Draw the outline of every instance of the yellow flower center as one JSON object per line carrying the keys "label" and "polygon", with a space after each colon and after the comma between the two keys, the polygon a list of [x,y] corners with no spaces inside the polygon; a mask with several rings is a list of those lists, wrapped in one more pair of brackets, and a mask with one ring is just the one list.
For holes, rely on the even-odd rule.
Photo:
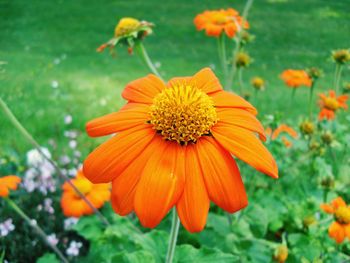
{"label": "yellow flower center", "polygon": [[140,25],[140,21],[136,19],[132,18],[122,18],[119,22],[115,29],[115,36],[118,37],[126,35],[136,30]]}
{"label": "yellow flower center", "polygon": [[150,119],[149,123],[153,125],[153,128],[167,140],[175,141],[182,145],[187,145],[189,142],[194,143],[203,135],[210,135],[210,129],[217,121],[217,115],[213,100],[207,95],[193,84],[183,83],[178,83],[170,87],[165,89],[155,97],[150,112]]}
{"label": "yellow flower center", "polygon": [[324,104],[325,108],[326,108],[333,111],[337,110],[339,107],[339,103],[335,98],[327,97],[324,102]]}
{"label": "yellow flower center", "polygon": [[[80,178],[75,180],[74,179],[73,183],[82,194],[87,195],[92,189],[93,185],[88,179],[84,178]],[[78,194],[79,193],[75,193],[77,197],[81,198],[80,197]]]}
{"label": "yellow flower center", "polygon": [[341,224],[350,224],[350,208],[348,207],[339,207],[335,212],[334,216],[335,216],[336,221]]}
{"label": "yellow flower center", "polygon": [[223,25],[227,23],[229,19],[228,18],[226,15],[219,13],[217,15],[216,13],[213,17],[213,23],[219,25]]}

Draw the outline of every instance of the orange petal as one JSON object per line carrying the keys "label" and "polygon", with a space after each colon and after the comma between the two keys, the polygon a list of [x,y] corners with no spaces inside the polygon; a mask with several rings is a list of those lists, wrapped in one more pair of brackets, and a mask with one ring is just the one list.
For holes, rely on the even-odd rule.
{"label": "orange petal", "polygon": [[80,217],[85,214],[89,214],[90,209],[92,214],[94,212],[87,205],[84,201],[79,198],[77,198],[75,194],[72,192],[65,192],[62,194],[61,201],[61,206],[63,214],[68,217]]}
{"label": "orange petal", "polygon": [[348,224],[344,226],[345,233],[346,237],[350,240],[350,224]]}
{"label": "orange petal", "polygon": [[340,207],[346,207],[346,202],[340,197],[338,197],[334,199],[331,203],[332,207],[333,205],[334,210],[338,209]]}
{"label": "orange petal", "polygon": [[230,23],[231,24],[227,24],[225,27],[225,31],[226,35],[230,38],[233,38],[235,36],[236,32],[237,32],[236,27],[234,24]]}
{"label": "orange petal", "polygon": [[223,27],[222,26],[218,26],[213,24],[207,24],[205,30],[206,30],[206,34],[209,36],[219,37],[223,29]]}
{"label": "orange petal", "polygon": [[134,202],[134,209],[142,225],[145,227],[153,228],[158,225],[163,218],[177,201],[182,193],[185,179],[184,176],[184,169],[181,160],[184,159],[183,152],[184,148],[174,142],[163,141],[163,142],[148,161],[142,173],[141,178],[137,186]]}
{"label": "orange petal", "polygon": [[207,67],[208,68],[204,68],[195,74],[191,80],[196,87],[200,89],[204,92],[207,93],[211,93],[223,90],[219,80],[211,69]]}
{"label": "orange petal", "polygon": [[257,132],[264,141],[266,140],[265,132],[264,128],[254,115],[244,110],[232,108],[217,108],[217,115],[220,122],[230,125],[237,126],[241,127],[254,132]]}
{"label": "orange petal", "polygon": [[[98,185],[94,185],[92,190],[86,195],[86,198],[91,202],[94,207],[98,209],[102,207],[104,204],[106,202],[110,200],[111,193],[109,189],[102,189],[104,188],[99,189],[99,185],[97,184]],[[100,184],[103,185],[107,185],[105,184]]]}
{"label": "orange petal", "polygon": [[209,198],[203,178],[198,159],[197,160],[195,147],[194,145],[190,145],[186,147],[186,165],[185,163],[186,171],[186,180],[183,194],[177,204],[177,211],[182,224],[190,232],[198,232],[202,230],[205,226],[210,204]]}
{"label": "orange petal", "polygon": [[86,125],[86,130],[89,136],[94,137],[103,136],[111,134],[132,128],[138,125],[146,123],[146,122],[149,117],[148,113],[149,107],[148,105],[136,103],[127,103],[121,110],[95,119],[90,121]]}
{"label": "orange petal", "polygon": [[17,177],[19,176],[10,175],[9,176],[5,176],[0,178],[0,185],[4,186],[5,187],[10,189],[11,190],[16,190],[18,185],[21,181],[21,178]]}
{"label": "orange petal", "polygon": [[334,209],[333,206],[332,206],[328,204],[321,204],[320,207],[323,211],[327,213],[332,214],[334,213]]}
{"label": "orange petal", "polygon": [[148,76],[135,80],[131,82],[127,85],[122,93],[122,97],[131,102],[134,102],[150,104],[153,102],[153,98],[166,87],[164,83],[161,79],[156,76],[152,74],[149,74]]}
{"label": "orange petal", "polygon": [[89,155],[84,162],[83,171],[84,175],[93,183],[105,183],[110,182],[120,174],[144,149],[152,139],[155,133],[150,127],[149,125],[142,125],[125,131],[115,136],[99,146],[91,153]]}
{"label": "orange petal", "polygon": [[148,146],[145,149],[122,173],[121,175],[116,178],[113,182],[112,187],[112,193],[111,200],[112,206],[115,212],[120,215],[126,215],[133,211],[134,207],[134,198],[136,190],[137,185],[139,181],[143,170],[146,164],[149,159],[161,146],[165,142],[159,136],[155,136]]}
{"label": "orange petal", "polygon": [[0,185],[0,197],[7,197],[9,194],[9,189],[6,187],[2,185]]}
{"label": "orange petal", "polygon": [[247,206],[248,202],[244,186],[237,166],[235,161],[230,154],[224,149],[212,138],[208,137],[204,137],[198,141],[196,147],[197,151],[197,155],[201,168],[210,199],[211,200],[220,207],[228,212],[233,213]]}
{"label": "orange petal", "polygon": [[209,95],[211,96],[211,97],[214,101],[215,106],[218,108],[237,108],[244,109],[250,112],[255,115],[257,114],[257,110],[248,102],[239,96],[230,92],[224,91],[220,91]]}
{"label": "orange petal", "polygon": [[212,132],[214,137],[224,148],[230,152],[235,156],[247,163],[259,171],[268,175],[274,178],[278,178],[278,170],[277,165],[274,159],[268,150],[264,146],[258,138],[252,133],[244,129],[237,127],[233,130],[231,126],[221,123],[217,123],[216,125],[212,127]]}
{"label": "orange petal", "polygon": [[345,238],[345,231],[344,227],[335,221],[334,221],[329,228],[329,230],[328,232],[330,237],[334,239],[339,244],[343,242]]}

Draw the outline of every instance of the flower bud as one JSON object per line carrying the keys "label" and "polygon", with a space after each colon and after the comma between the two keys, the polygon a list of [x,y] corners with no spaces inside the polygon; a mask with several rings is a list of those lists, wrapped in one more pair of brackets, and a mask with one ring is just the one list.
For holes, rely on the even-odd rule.
{"label": "flower bud", "polygon": [[333,134],[331,132],[327,131],[325,132],[321,135],[321,139],[323,143],[327,145],[331,144],[334,138]]}
{"label": "flower bud", "polygon": [[258,77],[254,77],[251,81],[252,86],[257,90],[264,90],[265,88],[265,82],[262,78]]}
{"label": "flower bud", "polygon": [[346,49],[341,49],[343,50],[336,50],[332,52],[332,57],[335,62],[339,64],[344,64],[350,61],[350,51]]}
{"label": "flower bud", "polygon": [[299,127],[301,132],[306,135],[312,135],[314,132],[314,124],[311,122],[307,120],[306,120],[302,122]]}
{"label": "flower bud", "polygon": [[284,263],[287,260],[288,256],[288,250],[287,246],[282,244],[283,245],[279,245],[275,250],[273,258],[276,262],[280,263]]}
{"label": "flower bud", "polygon": [[237,67],[247,67],[249,66],[251,62],[251,58],[248,54],[244,52],[240,52],[239,54],[238,52],[236,59],[236,63]]}

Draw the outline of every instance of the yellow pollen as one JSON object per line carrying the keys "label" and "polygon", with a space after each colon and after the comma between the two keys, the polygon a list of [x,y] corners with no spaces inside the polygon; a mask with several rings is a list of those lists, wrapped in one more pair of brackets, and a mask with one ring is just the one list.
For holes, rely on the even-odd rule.
{"label": "yellow pollen", "polygon": [[162,135],[164,139],[178,142],[181,145],[186,145],[190,142],[195,143],[201,136],[210,135],[210,129],[217,121],[217,115],[213,100],[207,95],[193,84],[183,83],[178,83],[165,89],[154,98],[150,113],[150,118],[149,122],[158,133]]}
{"label": "yellow pollen", "polygon": [[337,110],[339,107],[339,102],[334,98],[328,97],[324,100],[324,104],[325,108],[326,108],[333,111]]}
{"label": "yellow pollen", "polygon": [[334,216],[335,216],[336,221],[341,224],[350,224],[350,208],[348,207],[339,207],[335,212]]}
{"label": "yellow pollen", "polygon": [[129,34],[130,33],[136,30],[140,25],[140,21],[136,19],[132,18],[122,18],[119,22],[115,29],[115,36],[118,37]]}
{"label": "yellow pollen", "polygon": [[229,19],[228,18],[227,16],[219,13],[220,14],[216,14],[213,18],[213,22],[218,25],[223,25],[227,23]]}
{"label": "yellow pollen", "polygon": [[[93,185],[88,179],[84,178],[80,179],[81,178],[74,180],[73,179],[73,183],[78,189],[82,194],[87,195],[92,189]],[[81,198],[80,197],[78,194],[79,193],[75,193],[77,197]]]}

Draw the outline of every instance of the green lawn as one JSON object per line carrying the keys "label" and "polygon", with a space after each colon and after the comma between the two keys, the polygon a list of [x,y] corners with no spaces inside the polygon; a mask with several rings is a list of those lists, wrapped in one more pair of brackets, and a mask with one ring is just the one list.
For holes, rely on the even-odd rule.
{"label": "green lawn", "polygon": [[[154,22],[156,25],[154,34],[146,39],[145,44],[153,60],[161,63],[161,72],[167,78],[179,75],[191,75],[201,68],[211,64],[219,66],[215,39],[206,37],[202,32],[196,32],[192,22],[195,15],[205,9],[227,7],[231,6],[241,11],[245,1],[201,0],[191,1],[183,0],[163,2],[155,0],[119,1],[68,1],[60,0],[44,1],[2,0],[0,4],[0,61],[7,61],[0,72],[0,94],[26,128],[45,146],[51,137],[61,143],[64,129],[75,128],[83,131],[85,122],[92,118],[119,108],[123,104],[120,93],[127,82],[149,73],[136,56],[129,57],[125,49],[118,49],[118,57],[112,58],[107,52],[100,54],[95,52],[96,47],[111,37],[117,20],[125,15]],[[330,89],[333,77],[333,65],[330,61],[330,50],[340,48],[349,48],[350,38],[350,4],[348,0],[329,1],[325,0],[256,0],[249,16],[252,33],[257,36],[255,41],[248,48],[255,61],[245,74],[246,89],[250,88],[248,82],[253,75],[259,75],[268,80],[268,88],[260,97],[259,108],[260,114],[282,111],[286,119],[304,113],[307,89],[298,90],[296,108],[287,108],[290,92],[278,77],[279,73],[286,68],[303,68],[313,66],[319,66],[327,73],[320,86],[324,89]],[[0,149],[7,145],[22,150],[30,147],[19,135],[0,112]],[[89,139],[84,135],[80,137],[86,149],[97,142]],[[74,121],[69,127],[64,124],[63,119],[66,114],[72,114]],[[57,81],[59,88],[52,88],[52,81]]]}

